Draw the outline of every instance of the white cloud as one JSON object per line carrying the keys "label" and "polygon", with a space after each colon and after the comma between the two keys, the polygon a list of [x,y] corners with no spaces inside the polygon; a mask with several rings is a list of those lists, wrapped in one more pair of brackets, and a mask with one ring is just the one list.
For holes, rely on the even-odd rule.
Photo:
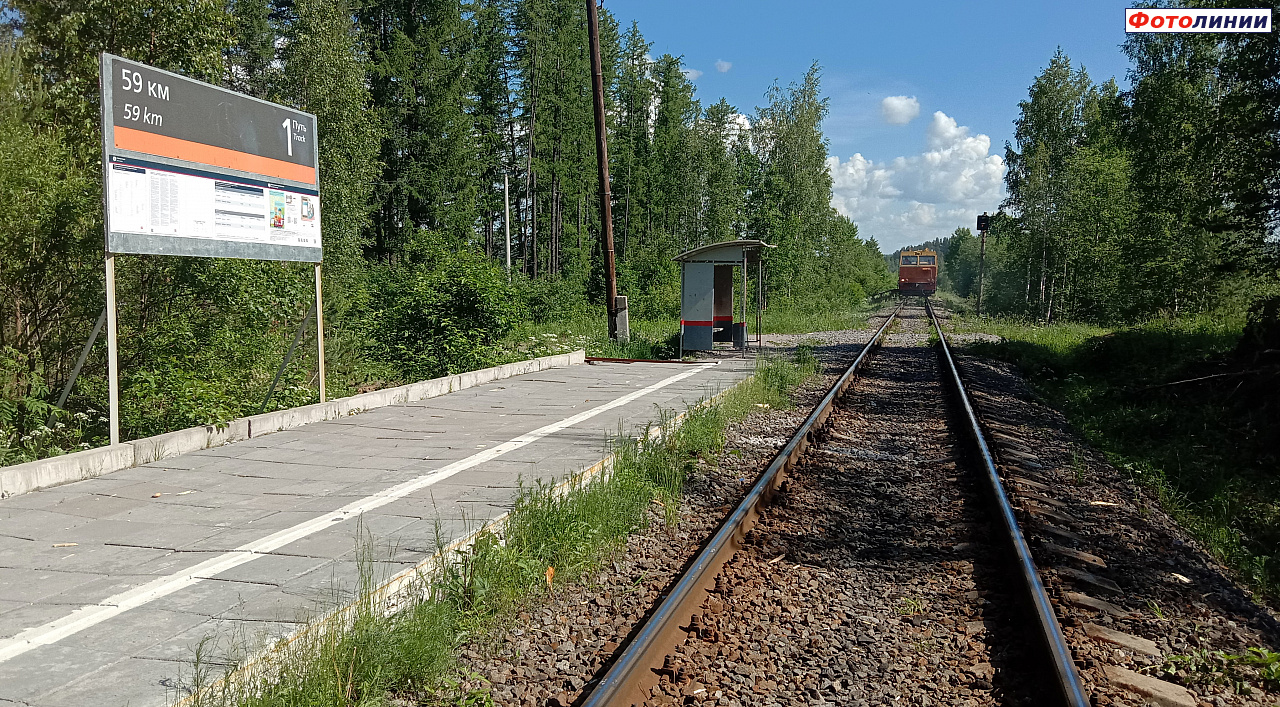
{"label": "white cloud", "polygon": [[726,73],[732,68],[733,64],[730,62],[722,60],[717,60],[715,63],[715,67],[718,72],[722,73]]}
{"label": "white cloud", "polygon": [[894,125],[905,125],[917,117],[920,112],[920,105],[916,97],[900,96],[890,96],[883,99],[881,103],[881,112],[885,121]]}
{"label": "white cloud", "polygon": [[696,80],[705,73],[700,70],[689,68],[687,68],[682,70],[683,73],[688,80],[692,81]]}
{"label": "white cloud", "polygon": [[959,126],[954,119],[939,111],[934,113],[926,132],[927,150],[918,155],[896,158],[886,163],[876,163],[857,153],[846,160],[833,156],[826,160],[833,179],[832,206],[855,221],[864,237],[876,237],[885,252],[899,247],[949,235],[958,226],[972,226],[975,216],[984,211],[994,211],[1005,196],[1003,180],[1005,165],[1001,156],[990,153],[990,137],[982,134],[972,135],[968,126]]}

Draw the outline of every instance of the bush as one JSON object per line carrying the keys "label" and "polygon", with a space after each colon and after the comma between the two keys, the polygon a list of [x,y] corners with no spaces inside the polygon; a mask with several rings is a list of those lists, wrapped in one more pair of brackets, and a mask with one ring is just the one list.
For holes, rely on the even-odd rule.
{"label": "bush", "polygon": [[88,447],[86,429],[95,423],[90,416],[98,413],[93,410],[72,414],[45,401],[50,391],[38,366],[33,367],[31,359],[9,347],[0,348],[0,466],[20,463],[81,450]]}
{"label": "bush", "polygon": [[530,317],[533,323],[540,324],[573,320],[586,314],[589,308],[581,283],[571,279],[562,277],[546,277],[530,281],[521,276],[517,284],[527,305]]}
{"label": "bush", "polygon": [[482,256],[467,252],[456,252],[440,249],[432,252],[419,262],[376,273],[369,327],[375,357],[395,366],[408,378],[425,379],[484,367],[491,364],[497,353],[496,343],[524,316],[523,306],[517,293],[498,266]]}

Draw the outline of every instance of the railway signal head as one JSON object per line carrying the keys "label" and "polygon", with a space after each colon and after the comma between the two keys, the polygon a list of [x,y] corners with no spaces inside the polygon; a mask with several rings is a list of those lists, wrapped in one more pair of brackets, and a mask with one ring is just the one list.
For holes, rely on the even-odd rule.
{"label": "railway signal head", "polygon": [[977,230],[984,232],[989,229],[990,221],[990,216],[985,212],[982,214],[977,216]]}

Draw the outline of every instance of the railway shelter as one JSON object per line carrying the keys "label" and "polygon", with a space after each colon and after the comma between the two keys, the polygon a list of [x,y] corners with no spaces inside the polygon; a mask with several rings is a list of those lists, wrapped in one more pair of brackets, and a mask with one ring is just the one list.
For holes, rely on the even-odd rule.
{"label": "railway shelter", "polygon": [[[680,338],[681,352],[694,350],[713,351],[715,342],[731,342],[734,348],[745,348],[747,344],[748,301],[754,298],[755,329],[759,338],[763,308],[762,255],[764,249],[773,247],[759,240],[732,240],[701,246],[684,252],[673,259],[681,264],[681,319]],[[740,321],[734,321],[734,270],[741,266]],[[747,295],[751,265],[755,266],[756,285],[753,298]]]}

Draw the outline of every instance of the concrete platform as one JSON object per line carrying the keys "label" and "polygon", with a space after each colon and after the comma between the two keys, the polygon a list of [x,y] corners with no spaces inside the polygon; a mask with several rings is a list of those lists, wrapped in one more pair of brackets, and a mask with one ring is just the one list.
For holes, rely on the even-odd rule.
{"label": "concrete platform", "polygon": [[723,359],[707,365],[620,363],[579,365],[540,371],[417,402],[395,405],[167,459],[78,482],[0,500],[0,702],[45,707],[150,707],[179,698],[198,644],[206,637],[216,653],[277,638],[349,599],[356,582],[357,528],[382,550],[376,572],[389,576],[434,555],[440,543],[453,540],[509,510],[520,482],[556,478],[594,465],[606,454],[607,438],[657,420],[662,409],[678,411],[743,379],[754,369],[752,360]]}

